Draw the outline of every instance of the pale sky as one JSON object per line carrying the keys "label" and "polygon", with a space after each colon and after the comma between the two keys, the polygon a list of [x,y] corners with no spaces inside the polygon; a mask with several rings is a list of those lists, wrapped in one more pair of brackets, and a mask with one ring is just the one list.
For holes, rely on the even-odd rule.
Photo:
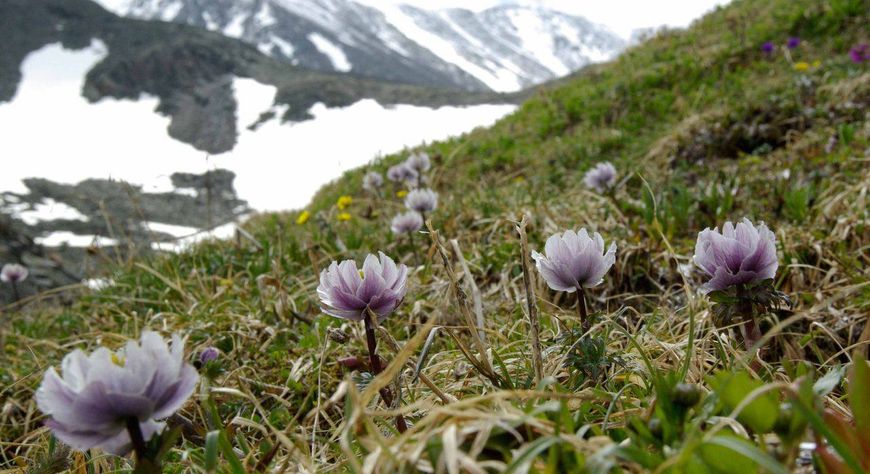
{"label": "pale sky", "polygon": [[501,3],[535,4],[583,16],[590,20],[607,26],[615,32],[627,39],[633,30],[640,28],[655,27],[662,25],[677,27],[685,27],[693,20],[698,18],[718,5],[726,5],[730,0],[515,0],[356,0],[361,3],[376,5],[405,3],[429,9],[458,7],[476,10],[485,8]]}

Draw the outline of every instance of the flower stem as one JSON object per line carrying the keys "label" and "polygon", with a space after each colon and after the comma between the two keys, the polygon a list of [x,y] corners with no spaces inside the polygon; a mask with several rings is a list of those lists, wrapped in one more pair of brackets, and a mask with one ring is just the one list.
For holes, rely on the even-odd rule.
{"label": "flower stem", "polygon": [[[382,372],[380,360],[376,353],[377,345],[375,334],[375,330],[377,323],[377,316],[372,310],[368,309],[364,320],[366,336],[371,368],[373,375],[376,376]],[[379,392],[385,404],[390,408],[392,407],[392,393],[388,387],[384,387]],[[396,427],[399,432],[403,433],[408,429],[405,421],[403,415],[399,414],[395,420]]]}
{"label": "flower stem", "polygon": [[[741,326],[741,332],[744,339],[744,345],[747,352],[749,352],[762,336],[760,328],[757,322],[754,307],[748,295],[744,286],[740,285],[737,289],[737,294],[739,301],[739,314],[744,323]],[[753,357],[753,361],[751,367],[756,371],[759,367],[758,360]],[[762,348],[758,348],[758,359],[762,359]]]}
{"label": "flower stem", "polygon": [[410,243],[413,253],[415,261],[415,265],[419,265],[422,264],[422,260],[419,255],[418,251],[413,234],[413,232],[408,232]]}
{"label": "flower stem", "polygon": [[18,285],[16,281],[12,280],[13,281],[10,281],[12,287],[14,299],[15,300],[13,301],[17,303],[20,299],[20,293],[18,287]]}
{"label": "flower stem", "polygon": [[133,473],[140,474],[149,474],[162,473],[159,460],[150,459],[138,418],[131,416],[126,419],[126,425],[136,456],[136,467]]}
{"label": "flower stem", "polygon": [[578,315],[580,320],[581,328],[584,334],[589,330],[588,312],[586,303],[585,292],[582,286],[578,285],[577,290],[577,301]]}

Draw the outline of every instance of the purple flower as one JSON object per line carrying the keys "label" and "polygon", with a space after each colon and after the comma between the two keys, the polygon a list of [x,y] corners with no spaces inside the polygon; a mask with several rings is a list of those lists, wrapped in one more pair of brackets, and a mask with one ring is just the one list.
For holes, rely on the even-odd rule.
{"label": "purple flower", "polygon": [[372,171],[365,175],[363,182],[363,188],[369,191],[374,192],[383,186],[384,181],[382,174]]}
{"label": "purple flower", "polygon": [[862,44],[854,46],[850,51],[849,55],[853,63],[859,64],[866,60],[870,60],[870,54],[868,54],[868,44]]}
{"label": "purple flower", "polygon": [[429,155],[424,152],[412,154],[406,161],[405,164],[408,168],[413,170],[420,174],[421,174],[429,170],[431,166]]}
{"label": "purple flower", "polygon": [[532,257],[536,263],[536,267],[547,282],[550,288],[557,291],[574,292],[580,287],[590,288],[598,285],[615,261],[616,243],[612,243],[605,253],[605,243],[600,234],[596,232],[590,237],[587,231],[584,227],[577,233],[570,229],[562,234],[555,234],[548,238],[545,245],[545,255],[532,251]]}
{"label": "purple flower", "polygon": [[387,170],[387,178],[394,182],[405,182],[417,180],[418,175],[417,171],[408,167],[405,162],[391,167]]}
{"label": "purple flower", "polygon": [[216,348],[211,346],[204,349],[200,354],[200,362],[203,364],[216,360],[220,355],[220,351]]}
{"label": "purple flower", "polygon": [[609,162],[603,162],[590,169],[584,176],[584,183],[589,187],[595,189],[598,193],[603,193],[611,189],[616,184],[617,173],[615,167]]}
{"label": "purple flower", "polygon": [[17,283],[23,281],[28,277],[29,273],[28,269],[22,265],[12,263],[14,264],[5,264],[0,271],[0,282]]}
{"label": "purple flower", "polygon": [[774,278],[778,265],[775,244],[775,236],[762,221],[757,227],[745,218],[735,226],[730,222],[726,222],[721,232],[717,228],[712,230],[708,228],[699,233],[693,259],[696,265],[712,278],[701,288],[705,292],[722,290],[737,285],[759,282]]}
{"label": "purple flower", "polygon": [[405,200],[405,205],[408,209],[422,213],[434,211],[437,207],[438,199],[438,194],[430,189],[415,189],[408,193]]}
{"label": "purple flower", "polygon": [[36,401],[40,410],[50,418],[45,423],[59,440],[77,450],[99,448],[112,454],[123,455],[131,450],[131,441],[126,425],[128,418],[138,419],[145,442],[165,427],[164,420],[179,410],[193,392],[198,378],[196,371],[190,364],[185,362],[183,340],[177,335],[173,335],[171,347],[157,332],[144,331],[139,341],[129,341],[123,349],[116,352],[101,347],[89,355],[78,349],[65,356],[61,364],[62,377],[52,368],[48,369],[36,394]]}
{"label": "purple flower", "polygon": [[321,308],[323,312],[332,316],[353,321],[363,321],[369,308],[382,320],[398,307],[406,294],[407,267],[403,264],[396,265],[394,261],[380,251],[379,257],[369,254],[365,260],[362,271],[358,270],[356,263],[352,260],[345,260],[340,263],[334,262],[326,269],[322,271],[317,292],[322,304]]}
{"label": "purple flower", "polygon": [[417,231],[421,229],[424,223],[421,215],[415,211],[410,211],[403,214],[396,215],[393,219],[391,225],[392,231],[397,234],[403,234]]}
{"label": "purple flower", "polygon": [[788,49],[793,49],[797,48],[800,44],[801,42],[800,38],[796,37],[791,37],[787,39],[786,45]]}
{"label": "purple flower", "polygon": [[766,55],[770,55],[774,52],[775,48],[775,46],[772,41],[768,41],[764,43],[763,43],[761,47],[762,52],[766,54]]}

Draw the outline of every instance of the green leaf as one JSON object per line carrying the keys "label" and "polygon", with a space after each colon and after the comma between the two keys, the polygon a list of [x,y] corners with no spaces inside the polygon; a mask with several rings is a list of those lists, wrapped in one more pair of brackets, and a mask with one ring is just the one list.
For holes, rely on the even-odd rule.
{"label": "green leaf", "polygon": [[[733,411],[751,392],[764,385],[761,381],[753,379],[745,372],[740,372],[732,374],[727,372],[721,372],[711,381],[727,411]],[[767,433],[774,427],[778,414],[778,400],[775,393],[766,392],[756,398],[743,408],[737,416],[737,420],[756,433]]]}
{"label": "green leaf", "polygon": [[845,372],[845,367],[841,366],[837,366],[831,370],[817,381],[813,384],[813,392],[818,396],[825,396],[832,392],[839,384]]}
{"label": "green leaf", "polygon": [[552,446],[563,441],[560,437],[549,436],[540,438],[525,446],[523,450],[519,452],[504,472],[508,474],[516,472],[524,472],[532,461],[540,454]]}
{"label": "green leaf", "polygon": [[700,449],[701,456],[704,460],[714,471],[724,473],[743,473],[758,472],[759,467],[764,468],[766,472],[777,474],[788,474],[788,470],[773,458],[748,441],[731,434],[722,433],[702,445]]}
{"label": "green leaf", "polygon": [[208,473],[213,473],[216,469],[218,460],[219,444],[220,431],[218,430],[207,432],[205,443],[204,470]]}
{"label": "green leaf", "polygon": [[849,396],[849,402],[855,421],[858,432],[867,432],[870,428],[870,369],[862,354],[856,354],[853,360],[852,371],[850,375],[848,392]]}

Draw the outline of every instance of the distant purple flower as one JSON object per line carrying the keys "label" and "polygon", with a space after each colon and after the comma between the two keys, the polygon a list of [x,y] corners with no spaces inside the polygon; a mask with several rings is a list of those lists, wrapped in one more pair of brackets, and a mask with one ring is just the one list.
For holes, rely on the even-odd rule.
{"label": "distant purple flower", "polygon": [[372,171],[365,175],[363,182],[363,188],[371,192],[375,192],[383,186],[384,180],[382,174]]}
{"label": "distant purple flower", "polygon": [[588,187],[592,188],[598,192],[603,193],[610,190],[616,184],[617,173],[615,167],[609,162],[603,162],[590,169],[584,176],[584,182]]}
{"label": "distant purple flower", "polygon": [[701,288],[706,292],[723,290],[730,287],[743,284],[755,283],[774,278],[778,266],[774,233],[761,221],[757,227],[745,218],[735,226],[730,222],[726,222],[721,232],[717,228],[712,230],[708,228],[699,233],[693,259],[696,265],[712,278]]}
{"label": "distant purple flower", "polygon": [[387,178],[394,182],[407,182],[416,180],[418,177],[418,172],[410,168],[404,163],[403,163],[390,167],[387,172]]}
{"label": "distant purple flower", "polygon": [[144,331],[139,341],[129,341],[122,350],[115,352],[101,347],[89,355],[78,349],[68,354],[61,363],[62,377],[52,368],[48,369],[36,394],[36,401],[40,410],[50,418],[45,423],[59,440],[77,450],[99,448],[112,454],[123,455],[131,451],[131,440],[125,424],[129,418],[137,419],[146,442],[165,427],[164,420],[181,408],[193,392],[198,378],[196,370],[184,360],[184,345],[179,335],[173,335],[171,347],[157,332]]}
{"label": "distant purple flower", "polygon": [[323,312],[335,317],[355,321],[363,321],[369,308],[382,320],[398,307],[406,294],[407,267],[403,264],[396,265],[394,261],[380,251],[378,256],[369,254],[365,260],[362,271],[358,270],[356,263],[352,260],[345,260],[340,263],[334,262],[326,269],[322,271],[317,292],[322,304],[321,308]]}
{"label": "distant purple flower", "polygon": [[545,254],[532,251],[532,257],[536,263],[536,267],[552,290],[574,293],[579,287],[588,288],[596,286],[602,281],[603,277],[615,262],[616,244],[612,243],[605,253],[605,242],[600,234],[596,232],[590,237],[585,227],[578,232],[569,230],[561,234],[555,234],[548,238],[545,245]]}
{"label": "distant purple flower", "polygon": [[216,360],[220,355],[220,351],[216,348],[211,346],[204,349],[200,354],[199,360],[203,364]]}
{"label": "distant purple flower", "polygon": [[396,216],[392,219],[391,227],[392,231],[397,234],[403,234],[417,231],[421,229],[424,223],[421,215],[415,211],[410,211]]}
{"label": "distant purple flower", "polygon": [[789,49],[793,49],[797,48],[800,44],[801,42],[800,38],[796,37],[789,37],[786,43],[786,47]]}
{"label": "distant purple flower", "polygon": [[431,166],[429,155],[423,152],[413,154],[407,159],[405,163],[407,167],[421,174],[429,170]]}
{"label": "distant purple flower", "polygon": [[849,55],[852,61],[857,64],[870,60],[870,53],[868,53],[868,44],[861,44],[855,46],[850,50]]}
{"label": "distant purple flower", "polygon": [[22,265],[13,263],[11,264],[5,264],[0,271],[0,281],[14,284],[23,281],[28,277],[29,273],[28,269]]}
{"label": "distant purple flower", "polygon": [[775,48],[775,46],[772,41],[768,41],[764,43],[763,43],[761,47],[762,52],[766,54],[766,55],[770,55],[774,52]]}
{"label": "distant purple flower", "polygon": [[434,211],[437,207],[438,201],[438,194],[430,189],[415,189],[408,193],[405,200],[405,205],[408,209],[422,213]]}

